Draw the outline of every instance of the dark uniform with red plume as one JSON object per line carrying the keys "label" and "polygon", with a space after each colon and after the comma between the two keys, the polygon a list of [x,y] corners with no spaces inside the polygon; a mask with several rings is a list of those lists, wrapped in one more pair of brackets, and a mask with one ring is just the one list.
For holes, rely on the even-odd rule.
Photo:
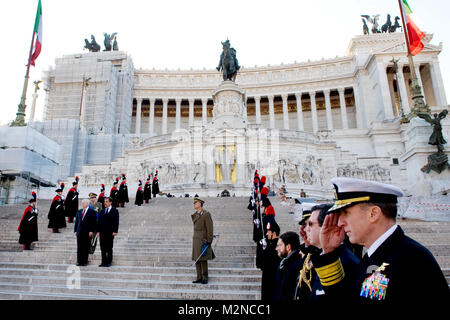
{"label": "dark uniform with red plume", "polygon": [[156,198],[156,195],[160,193],[158,176],[158,170],[156,170],[156,173],[154,179],[153,177],[152,188],[153,198]]}
{"label": "dark uniform with red plume", "polygon": [[64,203],[64,199],[62,193],[65,187],[64,183],[61,183],[60,188],[54,191],[58,194],[53,198],[48,215],[49,222],[48,227],[52,229],[53,233],[59,233],[59,229],[66,228],[65,212]]}
{"label": "dark uniform with red plume", "polygon": [[122,174],[122,180],[121,184],[119,188],[119,201],[120,207],[125,207],[125,203],[129,203],[128,189],[126,181],[126,177],[125,174]]}
{"label": "dark uniform with red plume", "polygon": [[98,202],[101,203],[102,206],[101,209],[105,208],[104,207],[105,190],[105,185],[103,184],[102,183],[100,193],[98,197]]}
{"label": "dark uniform with red plume", "polygon": [[68,217],[68,222],[72,224],[75,217],[78,210],[79,201],[78,200],[78,196],[79,194],[77,190],[78,182],[79,180],[78,175],[75,179],[75,182],[73,182],[73,186],[69,191],[66,197],[64,205],[65,205],[65,216]]}
{"label": "dark uniform with red plume", "polygon": [[38,210],[36,207],[36,201],[37,197],[35,192],[32,192],[33,198],[29,200],[29,206],[25,210],[18,228],[20,235],[19,239],[19,243],[24,245],[24,250],[31,250],[31,243],[37,241],[38,241],[38,224],[37,220],[38,216]]}
{"label": "dark uniform with red plume", "polygon": [[113,186],[110,191],[110,196],[112,199],[112,206],[117,207],[119,206],[119,191],[117,188],[119,181],[119,179],[118,176],[113,184]]}
{"label": "dark uniform with red plume", "polygon": [[144,188],[144,192],[143,197],[145,201],[145,203],[149,203],[149,201],[151,198],[151,196],[152,184],[150,180],[151,180],[151,175],[149,174],[146,182]]}
{"label": "dark uniform with red plume", "polygon": [[139,206],[141,206],[143,203],[143,197],[144,199],[143,191],[142,182],[140,179],[139,182],[138,188],[136,193],[135,204]]}

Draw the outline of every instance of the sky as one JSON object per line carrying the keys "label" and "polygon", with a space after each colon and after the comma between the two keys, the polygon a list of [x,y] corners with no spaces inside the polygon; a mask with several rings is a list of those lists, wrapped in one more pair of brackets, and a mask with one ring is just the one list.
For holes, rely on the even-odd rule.
{"label": "sky", "polygon": [[[221,42],[228,38],[235,49],[241,66],[248,67],[284,64],[334,58],[345,55],[349,42],[353,36],[362,34],[361,14],[375,15],[380,14],[380,24],[384,24],[388,12],[393,16],[400,15],[397,0],[279,0],[275,1],[257,0],[190,0],[145,0],[42,0],[43,20],[43,49],[30,73],[30,83],[27,94],[27,120],[30,112],[34,88],[33,81],[42,79],[42,72],[54,65],[55,58],[63,55],[87,52],[83,49],[84,39],[94,35],[103,49],[103,33],[118,33],[117,38],[120,50],[129,53],[136,69],[213,69],[217,66],[221,50]],[[35,18],[38,0],[12,0],[0,13],[0,30],[4,30],[2,36],[0,91],[0,124],[6,124],[14,119],[21,96]],[[450,0],[407,0],[414,13],[415,22],[423,32],[435,34],[431,44],[443,42],[444,46],[439,58],[447,97],[450,98],[450,54],[448,48],[450,44],[450,20],[448,16]],[[35,118],[41,120],[46,94],[41,84]]]}

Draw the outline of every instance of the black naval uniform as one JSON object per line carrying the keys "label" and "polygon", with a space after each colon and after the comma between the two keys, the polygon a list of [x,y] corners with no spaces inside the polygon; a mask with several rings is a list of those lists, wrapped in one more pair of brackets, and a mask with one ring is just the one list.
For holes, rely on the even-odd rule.
{"label": "black naval uniform", "polygon": [[276,249],[278,238],[276,238],[271,240],[267,240],[267,247],[263,250],[262,255],[262,264],[261,268],[262,272],[261,293],[261,300],[272,300],[273,295],[275,288],[276,273],[282,259],[278,255]]}
{"label": "black naval uniform", "polygon": [[[338,250],[319,256],[314,257],[313,262],[327,296],[332,297],[334,301],[341,300],[368,303],[382,303],[395,304],[400,302],[417,303],[424,306],[428,303],[435,304],[439,301],[450,301],[450,291],[446,280],[438,264],[429,250],[405,235],[401,227],[397,226],[396,231],[382,243],[370,257],[365,255],[354,271],[350,271],[343,267]],[[376,277],[370,277],[373,271]]]}
{"label": "black naval uniform", "polygon": [[[307,278],[312,280],[310,281],[311,290],[304,280],[300,285],[300,272],[297,281],[297,287],[295,295],[295,299],[301,302],[317,302],[324,303],[328,301],[333,302],[328,300],[324,290],[322,286],[318,275],[313,266],[312,265],[311,274],[306,274]],[[360,261],[346,245],[342,244],[337,250],[342,264],[344,268],[348,273],[354,273]],[[311,259],[315,256],[319,256],[323,250],[317,248],[313,246],[308,247],[302,247],[305,249],[301,250],[307,255],[309,254]],[[304,264],[303,269],[306,268]]]}

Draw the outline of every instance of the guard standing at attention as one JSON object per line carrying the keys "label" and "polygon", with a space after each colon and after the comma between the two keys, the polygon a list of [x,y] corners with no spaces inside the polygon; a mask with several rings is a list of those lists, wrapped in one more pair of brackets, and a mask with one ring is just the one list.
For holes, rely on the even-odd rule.
{"label": "guard standing at attention", "polygon": [[213,223],[211,215],[208,211],[203,209],[204,201],[198,198],[194,198],[194,205],[195,213],[191,216],[194,228],[193,237],[192,256],[192,260],[196,262],[197,279],[192,283],[197,283],[208,284],[208,266],[207,261],[216,258],[211,246],[213,239]]}

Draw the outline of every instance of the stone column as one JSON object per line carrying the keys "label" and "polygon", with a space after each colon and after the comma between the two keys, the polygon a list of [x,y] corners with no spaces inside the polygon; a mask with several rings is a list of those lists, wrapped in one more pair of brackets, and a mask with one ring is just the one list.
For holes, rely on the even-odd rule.
{"label": "stone column", "polygon": [[191,99],[193,98],[189,99],[189,127],[194,126],[194,109],[195,99]]}
{"label": "stone column", "polygon": [[268,95],[269,103],[269,116],[270,120],[269,123],[269,128],[271,129],[275,129],[275,121],[274,104],[274,97],[275,96],[271,95],[269,97]]}
{"label": "stone column", "polygon": [[360,129],[361,128],[367,128],[367,124],[365,110],[362,109],[360,102],[360,95],[357,86],[353,86],[354,99],[356,115],[356,127]]}
{"label": "stone column", "polygon": [[208,99],[204,98],[203,100],[202,98],[202,125],[205,126],[207,125],[207,107]]}
{"label": "stone column", "polygon": [[256,119],[256,124],[261,124],[261,113],[260,102],[261,98],[260,96],[256,96],[254,97],[255,101],[255,105]]}
{"label": "stone column", "polygon": [[423,97],[425,104],[426,102],[426,96],[425,98],[423,83],[421,78],[420,69],[420,64],[416,65],[415,64],[415,69],[417,78],[421,89],[421,93]]}
{"label": "stone column", "polygon": [[303,114],[301,96],[302,98],[302,93],[296,93],[295,96],[296,96],[297,108],[297,130],[300,131],[304,131]]}
{"label": "stone column", "polygon": [[32,96],[33,98],[31,109],[30,115],[29,122],[34,122],[36,106],[36,102],[38,97],[38,95],[35,91]]}
{"label": "stone column", "polygon": [[289,122],[288,105],[288,96],[287,94],[283,94],[282,96],[283,106],[283,118],[284,128],[285,130],[289,130]]}
{"label": "stone column", "polygon": [[162,135],[167,134],[168,115],[168,103],[169,99],[165,98],[163,100],[163,111],[162,128]]}
{"label": "stone column", "polygon": [[142,107],[142,103],[143,99],[142,98],[138,98],[137,101],[136,118],[136,123],[135,132],[136,134],[140,134],[141,132],[141,121]]}
{"label": "stone column", "polygon": [[382,97],[384,114],[384,119],[391,119],[394,117],[393,110],[392,101],[390,97],[390,95],[388,83],[387,72],[386,73],[387,64],[380,62],[378,64],[379,81],[380,89]]}
{"label": "stone column", "polygon": [[325,99],[326,109],[327,127],[329,131],[333,131],[333,125],[331,107],[330,94],[330,90],[328,89],[326,90],[324,90]]}
{"label": "stone column", "polygon": [[338,88],[339,95],[340,99],[340,107],[342,124],[342,128],[344,129],[348,129],[348,122],[346,106],[345,95],[345,88]]}
{"label": "stone column", "polygon": [[149,122],[149,133],[152,134],[154,133],[154,114],[155,104],[155,100],[154,98],[150,98],[150,105]]}
{"label": "stone column", "polygon": [[312,122],[313,132],[316,133],[318,132],[318,122],[316,104],[316,92],[314,91],[309,92],[309,93],[311,101],[311,108]]}
{"label": "stone column", "polygon": [[181,117],[181,104],[182,100],[179,98],[177,99],[176,100],[176,130],[178,130],[180,129]]}
{"label": "stone column", "polygon": [[410,110],[409,98],[403,72],[403,65],[399,65],[398,67],[397,76],[397,80],[399,93],[401,101],[401,105],[403,109],[404,114],[407,115],[410,113],[411,109]]}
{"label": "stone column", "polygon": [[441,107],[447,106],[447,101],[444,84],[442,78],[442,76],[438,60],[435,58],[430,65],[430,70],[433,88],[437,105]]}

